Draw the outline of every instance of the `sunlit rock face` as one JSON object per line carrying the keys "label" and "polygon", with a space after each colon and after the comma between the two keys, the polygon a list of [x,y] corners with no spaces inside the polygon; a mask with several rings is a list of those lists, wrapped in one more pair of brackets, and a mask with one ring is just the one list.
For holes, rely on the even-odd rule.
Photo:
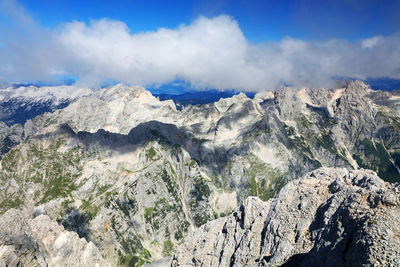
{"label": "sunlit rock face", "polygon": [[[380,179],[391,182],[400,181],[399,169],[400,161],[400,97],[397,91],[388,92],[374,91],[362,82],[354,82],[340,89],[305,89],[287,88],[274,92],[259,93],[251,99],[242,94],[204,105],[187,106],[178,111],[173,101],[160,101],[142,87],[121,84],[79,96],[64,108],[43,114],[25,122],[23,126],[0,124],[0,143],[3,158],[0,162],[0,212],[4,218],[10,209],[25,209],[27,218],[35,214],[41,214],[67,231],[74,232],[88,244],[92,244],[109,264],[142,264],[172,256],[177,248],[193,230],[214,219],[223,220],[245,202],[255,211],[268,209],[264,201],[276,196],[284,185],[310,171],[323,167],[339,167],[349,169],[369,168],[376,171]],[[254,220],[263,221],[266,217],[255,215]],[[254,252],[249,257],[261,256]]]}
{"label": "sunlit rock face", "polygon": [[265,202],[253,197],[246,199],[240,208],[229,216],[209,222],[190,234],[176,252],[172,260],[172,266],[298,266],[351,266],[376,265],[395,266],[400,263],[400,240],[398,230],[400,226],[400,187],[383,181],[371,170],[353,170],[329,168],[320,168],[299,179],[289,182],[276,197]]}

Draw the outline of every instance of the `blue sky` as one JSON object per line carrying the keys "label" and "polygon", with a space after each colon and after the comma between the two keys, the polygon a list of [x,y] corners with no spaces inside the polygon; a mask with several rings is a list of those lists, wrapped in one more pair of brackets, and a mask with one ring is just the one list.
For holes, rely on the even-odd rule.
{"label": "blue sky", "polygon": [[55,83],[67,77],[75,77],[79,86],[95,87],[111,81],[157,87],[179,81],[189,88],[243,89],[255,91],[274,89],[283,85],[319,87],[335,86],[335,77],[351,77],[359,79],[380,78],[400,79],[400,48],[400,0],[339,0],[335,1],[297,0],[253,1],[249,0],[223,1],[140,1],[118,0],[111,1],[39,0],[0,0],[0,78],[11,81]]}
{"label": "blue sky", "polygon": [[225,0],[173,1],[160,1],[148,0],[144,1],[122,0],[88,0],[84,1],[72,0],[21,0],[20,3],[38,20],[46,27],[54,28],[61,23],[74,20],[85,21],[107,17],[125,22],[132,32],[153,31],[160,27],[174,28],[183,23],[187,25],[201,15],[211,17],[225,14],[233,16],[248,39],[253,42],[259,42],[273,40],[279,40],[287,36],[309,40],[318,39],[341,38],[352,40],[371,37],[377,35],[388,35],[400,30],[400,0],[329,0],[325,1],[315,0],[237,0],[229,1]]}

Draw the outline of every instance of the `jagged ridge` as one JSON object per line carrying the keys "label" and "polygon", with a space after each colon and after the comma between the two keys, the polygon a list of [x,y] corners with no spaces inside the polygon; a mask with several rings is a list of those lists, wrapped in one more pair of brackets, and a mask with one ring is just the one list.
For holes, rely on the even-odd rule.
{"label": "jagged ridge", "polygon": [[349,171],[345,169],[336,169],[322,168],[308,174],[302,178],[291,182],[283,188],[277,197],[266,202],[254,197],[248,198],[240,208],[230,216],[210,222],[190,234],[178,249],[172,260],[172,266],[304,266],[358,266],[367,265],[396,266],[400,264],[400,218],[400,187],[383,182],[374,172],[365,170]]}

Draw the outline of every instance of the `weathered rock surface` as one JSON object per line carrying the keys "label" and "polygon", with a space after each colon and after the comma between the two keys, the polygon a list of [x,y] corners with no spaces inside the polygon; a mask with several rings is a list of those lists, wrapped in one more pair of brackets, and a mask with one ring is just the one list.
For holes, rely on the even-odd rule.
{"label": "weathered rock surface", "polygon": [[51,220],[49,216],[45,215],[39,215],[35,218],[29,217],[25,211],[11,209],[0,217],[0,266],[100,266],[108,266],[113,263],[104,260],[99,250],[92,242],[88,242],[83,238],[79,238],[75,232],[67,231],[55,221]]}
{"label": "weathered rock surface", "polygon": [[247,199],[241,207],[230,216],[209,222],[190,234],[178,249],[172,260],[172,266],[299,266],[359,266],[363,265],[386,266],[398,266],[400,262],[400,186],[383,182],[373,171],[365,170],[349,171],[345,169],[322,168],[309,173],[302,178],[288,183],[275,198],[265,202],[253,197]]}

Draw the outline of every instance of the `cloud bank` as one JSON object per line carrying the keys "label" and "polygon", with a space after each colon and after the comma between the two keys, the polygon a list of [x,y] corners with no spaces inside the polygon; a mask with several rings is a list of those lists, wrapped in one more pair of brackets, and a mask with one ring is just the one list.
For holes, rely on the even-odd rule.
{"label": "cloud bank", "polygon": [[53,30],[42,28],[13,0],[1,1],[2,14],[7,14],[10,27],[1,27],[0,42],[0,76],[6,79],[17,81],[50,80],[56,75],[75,75],[79,77],[78,84],[88,86],[98,86],[109,80],[142,85],[167,83],[177,79],[186,81],[196,88],[243,89],[256,91],[274,89],[284,84],[295,86],[326,87],[334,85],[333,77],[352,77],[362,79],[369,77],[385,77],[400,79],[400,35],[376,36],[356,42],[351,42],[344,40],[332,40],[311,42],[288,37],[278,42],[270,42],[254,45],[247,40],[234,18],[224,15],[211,18],[200,17],[188,25],[182,25],[175,29],[161,28],[154,32],[132,33],[123,22],[106,19],[92,21],[88,24],[78,21],[68,22]]}

